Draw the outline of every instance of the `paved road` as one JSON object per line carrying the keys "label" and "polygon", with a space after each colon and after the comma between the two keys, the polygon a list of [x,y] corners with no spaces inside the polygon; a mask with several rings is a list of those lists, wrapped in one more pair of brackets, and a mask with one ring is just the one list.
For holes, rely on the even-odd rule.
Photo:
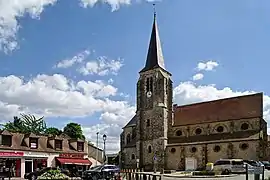
{"label": "paved road", "polygon": [[[231,177],[215,178],[179,178],[179,180],[200,180],[204,179],[205,180],[246,180],[246,176],[244,175],[236,175],[238,176]],[[266,171],[265,174],[265,175],[264,179],[268,179],[269,176],[270,178],[270,171]],[[173,177],[164,177],[163,180],[174,180],[177,178]],[[249,176],[249,180],[254,180],[254,175],[250,174]],[[261,178],[262,180],[262,177]]]}
{"label": "paved road", "polygon": [[[182,180],[203,180],[201,179],[206,180],[246,180],[246,176],[244,175],[238,175],[236,176],[230,177],[214,178],[194,178],[196,177],[190,178],[186,178],[180,177],[182,178],[173,177],[169,177],[165,176],[161,179],[164,180],[173,180],[177,179]],[[263,178],[268,179],[269,176],[270,178],[270,171],[265,171],[265,177]],[[249,180],[254,180],[254,175],[250,174],[249,176]],[[123,180],[126,180],[126,178],[123,178]],[[156,179],[159,180],[159,178]]]}
{"label": "paved road", "polygon": [[[201,179],[206,180],[246,180],[246,179],[245,175],[238,175],[240,176],[231,177],[215,178],[181,178],[169,177],[165,177],[161,180],[173,180],[177,179],[182,180],[203,180]],[[249,178],[249,180],[254,180],[254,176],[252,175],[250,175]]]}

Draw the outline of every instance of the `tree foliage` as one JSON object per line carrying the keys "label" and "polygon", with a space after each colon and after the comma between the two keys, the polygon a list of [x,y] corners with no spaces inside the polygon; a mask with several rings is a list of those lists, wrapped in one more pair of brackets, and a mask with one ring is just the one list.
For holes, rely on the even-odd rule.
{"label": "tree foliage", "polygon": [[82,131],[81,126],[80,124],[74,123],[70,123],[68,124],[64,127],[64,131],[63,132],[67,135],[72,138],[85,139],[85,138]]}
{"label": "tree foliage", "polygon": [[28,133],[43,134],[46,129],[46,124],[43,118],[44,117],[38,118],[37,118],[33,115],[31,115],[21,114],[21,117],[14,116],[13,122],[7,122],[7,123],[2,125],[4,130],[7,130],[11,132]]}
{"label": "tree foliage", "polygon": [[34,115],[28,114],[29,115],[23,114],[21,114],[21,118],[23,122],[24,128],[26,128],[26,131],[30,133],[39,134],[43,134],[47,128],[46,129],[46,124],[44,120],[44,117],[38,118],[37,119]]}
{"label": "tree foliage", "polygon": [[45,134],[47,134],[50,135],[48,134],[53,135],[58,135],[62,134],[62,131],[57,128],[53,127],[50,127],[45,130]]}
{"label": "tree foliage", "polygon": [[15,116],[13,118],[13,122],[10,121],[5,124],[2,125],[4,130],[9,130],[7,131],[14,132],[24,133],[26,132],[26,128],[25,130],[23,122],[19,117]]}
{"label": "tree foliage", "polygon": [[70,123],[65,126],[63,132],[57,128],[55,127],[51,127],[47,128],[46,123],[44,119],[44,117],[38,118],[33,115],[29,114],[21,114],[21,117],[14,116],[12,121],[8,122],[4,124],[0,124],[3,126],[3,130],[7,130],[11,132],[25,133],[44,134],[59,135],[63,133],[67,135],[72,138],[81,139],[85,140],[85,137],[82,130],[81,125],[76,123]]}

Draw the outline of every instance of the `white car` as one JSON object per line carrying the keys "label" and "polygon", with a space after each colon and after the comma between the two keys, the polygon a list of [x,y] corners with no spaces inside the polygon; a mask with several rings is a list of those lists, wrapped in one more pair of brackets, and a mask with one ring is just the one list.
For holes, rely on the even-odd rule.
{"label": "white car", "polygon": [[[245,173],[246,171],[246,167],[247,163],[243,163],[245,162],[241,159],[219,159],[221,160],[217,160],[214,164],[214,171],[221,171],[222,173],[222,174],[239,173]],[[249,164],[248,167],[249,168],[251,168],[252,166],[249,167]]]}

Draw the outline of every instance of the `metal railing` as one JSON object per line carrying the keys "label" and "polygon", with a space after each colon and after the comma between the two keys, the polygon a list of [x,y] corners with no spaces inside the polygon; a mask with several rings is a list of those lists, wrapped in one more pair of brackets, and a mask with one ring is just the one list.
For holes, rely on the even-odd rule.
{"label": "metal railing", "polygon": [[122,180],[160,180],[162,179],[162,175],[154,173],[144,172],[142,170],[130,169],[125,169],[121,171],[121,174]]}

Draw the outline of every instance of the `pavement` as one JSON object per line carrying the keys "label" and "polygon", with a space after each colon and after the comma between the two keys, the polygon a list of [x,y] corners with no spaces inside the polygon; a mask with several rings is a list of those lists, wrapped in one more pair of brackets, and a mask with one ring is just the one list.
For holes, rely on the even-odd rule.
{"label": "pavement", "polygon": [[[219,177],[205,177],[207,176],[201,177],[184,177],[183,174],[179,173],[176,172],[176,173],[169,174],[165,174],[162,176],[162,180],[173,180],[177,179],[182,180],[203,180],[201,179],[210,180],[246,180],[246,175],[234,175]],[[266,170],[264,174],[264,179],[268,179],[269,176],[270,178],[270,171]],[[254,180],[254,176],[253,174],[249,174],[249,180]],[[153,174],[155,173],[150,173],[148,172],[144,174]],[[126,180],[126,178],[124,177],[121,179]],[[158,173],[156,173],[156,175],[161,175]],[[156,179],[159,180],[159,177]],[[259,178],[262,179],[262,178],[263,177]],[[150,179],[152,179],[151,177]]]}

